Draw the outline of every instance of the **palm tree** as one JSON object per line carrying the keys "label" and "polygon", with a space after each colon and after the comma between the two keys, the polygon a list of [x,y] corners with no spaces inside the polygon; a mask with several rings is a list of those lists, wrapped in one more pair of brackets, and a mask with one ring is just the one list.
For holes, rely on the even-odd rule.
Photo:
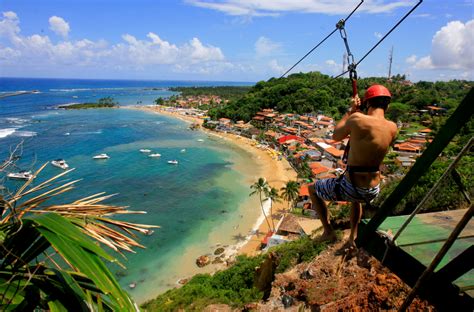
{"label": "palm tree", "polygon": [[[132,231],[148,233],[153,226],[137,224],[112,219],[108,216],[119,214],[144,213],[129,211],[125,207],[105,205],[101,202],[111,197],[100,193],[65,204],[58,204],[59,195],[72,189],[78,181],[57,183],[58,179],[72,170],[68,170],[43,182],[33,185],[33,178],[29,179],[16,191],[0,197],[0,303],[2,310],[37,310],[66,311],[70,310],[91,311],[114,310],[121,311],[138,311],[138,307],[130,296],[120,286],[103,261],[121,265],[119,261],[101,248],[100,243],[123,255],[121,251],[132,251],[132,247],[144,247],[129,236],[135,236]],[[33,174],[37,177],[46,164]],[[56,204],[48,203],[51,198],[55,199]],[[5,167],[0,166],[0,172],[5,171]]]}
{"label": "palm tree", "polygon": [[250,196],[254,195],[258,193],[260,201],[262,212],[269,228],[271,230],[272,228],[268,220],[268,218],[263,207],[263,202],[262,193],[266,194],[269,187],[267,182],[265,178],[260,177],[255,183],[250,186],[250,187],[253,191],[248,195]]}
{"label": "palm tree", "polygon": [[281,202],[280,197],[276,188],[272,187],[271,187],[267,190],[266,195],[268,200],[269,199],[271,200],[270,207],[270,214],[273,228],[273,232],[275,232],[276,229],[275,228],[273,217],[273,209],[272,211],[273,203],[276,202]]}
{"label": "palm tree", "polygon": [[285,186],[280,189],[282,193],[281,192],[281,197],[288,202],[288,209],[291,210],[291,208],[292,208],[290,204],[295,202],[299,195],[299,186],[298,182],[294,181],[288,181],[285,185]]}

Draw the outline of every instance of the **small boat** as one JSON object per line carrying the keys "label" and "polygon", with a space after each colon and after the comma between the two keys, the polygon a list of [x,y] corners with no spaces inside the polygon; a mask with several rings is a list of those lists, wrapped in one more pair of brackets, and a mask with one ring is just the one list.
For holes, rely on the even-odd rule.
{"label": "small boat", "polygon": [[178,163],[178,161],[176,160],[170,160],[169,159],[168,164],[172,164],[177,165]]}
{"label": "small boat", "polygon": [[186,149],[181,149],[180,153],[181,152],[182,153],[186,152]]}
{"label": "small boat", "polygon": [[148,236],[149,236],[153,235],[154,231],[149,229],[148,228],[144,234]]}
{"label": "small boat", "polygon": [[140,149],[139,151],[143,153],[149,153],[152,151],[149,149]]}
{"label": "small boat", "polygon": [[71,133],[68,132],[64,133],[64,135],[69,136],[70,134]]}
{"label": "small boat", "polygon": [[204,140],[203,139],[199,139],[196,141],[200,142],[204,142]]}
{"label": "small boat", "polygon": [[92,157],[94,158],[92,159],[107,159],[111,158],[105,153],[100,154]]}
{"label": "small boat", "polygon": [[69,168],[69,166],[64,159],[58,159],[51,161],[51,164],[56,167],[58,167],[64,170],[68,168]]}
{"label": "small boat", "polygon": [[7,177],[11,179],[25,180],[29,180],[34,178],[34,176],[31,171],[26,171],[25,170],[15,173],[9,173],[8,172]]}
{"label": "small boat", "polygon": [[129,288],[133,289],[138,285],[134,282],[129,284]]}
{"label": "small boat", "polygon": [[150,154],[149,157],[161,157],[161,154],[157,153],[152,153],[154,154]]}

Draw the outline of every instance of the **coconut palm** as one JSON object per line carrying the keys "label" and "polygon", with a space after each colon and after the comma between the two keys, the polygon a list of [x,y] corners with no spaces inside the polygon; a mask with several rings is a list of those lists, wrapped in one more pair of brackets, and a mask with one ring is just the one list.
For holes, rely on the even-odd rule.
{"label": "coconut palm", "polygon": [[274,201],[275,202],[281,202],[279,194],[277,189],[273,187],[269,187],[266,192],[267,199],[269,199],[271,200],[270,205],[270,214],[273,228],[273,232],[275,232],[276,229],[275,228],[273,217],[273,210],[272,210]]}
{"label": "coconut palm", "polygon": [[259,195],[260,203],[262,211],[263,214],[269,228],[271,230],[272,228],[269,221],[264,209],[263,205],[263,201],[262,194],[266,194],[269,187],[267,182],[265,178],[260,177],[255,183],[250,186],[250,187],[253,191],[248,195],[251,196],[257,194]]}
{"label": "coconut palm", "polygon": [[[138,211],[129,211],[124,207],[101,204],[110,197],[100,193],[63,204],[58,204],[62,194],[73,189],[78,180],[66,182],[57,181],[72,170],[68,170],[43,182],[33,185],[33,178],[27,181],[16,191],[0,197],[0,306],[5,310],[97,311],[95,310],[139,311],[133,300],[120,286],[103,261],[121,265],[118,260],[107,253],[99,244],[102,244],[123,255],[122,251],[132,251],[132,247],[143,247],[134,238],[133,231],[148,233],[151,226],[114,220],[109,217],[118,214],[145,213]],[[34,173],[34,178],[38,176],[46,164]],[[50,204],[51,199],[55,200],[56,204]]]}
{"label": "coconut palm", "polygon": [[285,185],[285,186],[280,189],[281,193],[281,197],[286,201],[288,202],[288,209],[291,210],[292,206],[298,197],[299,195],[299,186],[298,182],[294,181],[288,181]]}

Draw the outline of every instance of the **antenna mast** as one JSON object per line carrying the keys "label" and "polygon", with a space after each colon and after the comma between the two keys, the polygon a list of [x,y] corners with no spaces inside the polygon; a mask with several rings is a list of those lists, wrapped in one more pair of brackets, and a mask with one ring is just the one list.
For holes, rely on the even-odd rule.
{"label": "antenna mast", "polygon": [[391,81],[391,76],[392,78],[391,72],[393,57],[393,48],[394,50],[393,45],[392,47],[389,54],[389,67],[388,76],[388,80]]}
{"label": "antenna mast", "polygon": [[344,73],[346,69],[347,65],[347,54],[348,53],[344,52],[343,57],[342,69],[342,73]]}

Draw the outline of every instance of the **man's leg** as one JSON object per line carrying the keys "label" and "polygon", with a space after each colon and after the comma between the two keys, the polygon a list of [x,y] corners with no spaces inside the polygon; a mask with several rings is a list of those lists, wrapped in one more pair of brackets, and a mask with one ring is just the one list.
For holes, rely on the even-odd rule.
{"label": "man's leg", "polygon": [[336,237],[334,230],[330,224],[329,220],[328,211],[327,207],[324,201],[316,195],[315,188],[314,184],[310,184],[308,188],[312,204],[312,208],[316,210],[318,214],[320,220],[323,226],[324,231],[321,237],[322,240],[326,240],[335,241]]}
{"label": "man's leg", "polygon": [[350,218],[351,228],[350,234],[348,242],[349,245],[355,247],[355,239],[357,234],[358,226],[359,223],[361,219],[362,212],[362,208],[361,203],[357,202],[352,202],[352,206]]}

